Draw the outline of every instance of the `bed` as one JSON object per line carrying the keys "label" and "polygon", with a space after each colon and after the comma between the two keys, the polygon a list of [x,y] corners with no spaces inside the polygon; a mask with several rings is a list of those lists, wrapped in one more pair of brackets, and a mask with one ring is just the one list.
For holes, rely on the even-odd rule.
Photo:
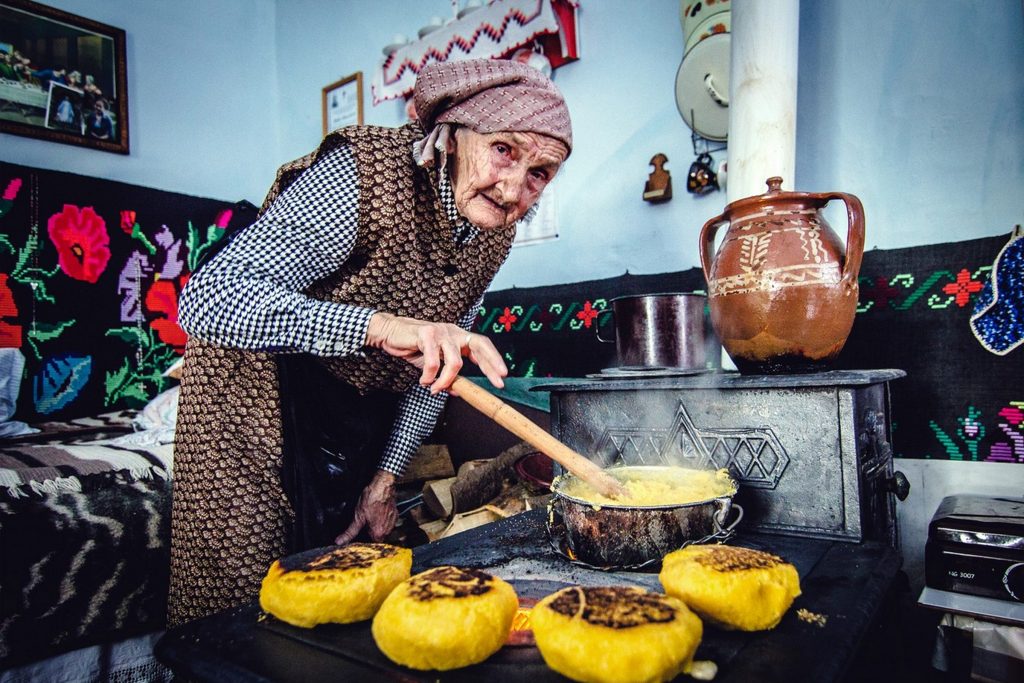
{"label": "bed", "polygon": [[[148,666],[146,642],[165,627],[169,566],[170,506],[174,417],[178,393],[176,387],[155,398],[143,411],[125,411],[64,423],[43,423],[38,433],[0,440],[0,681],[161,680],[163,673]],[[114,653],[119,649],[129,652],[126,666],[134,671],[113,675],[119,666]]]}

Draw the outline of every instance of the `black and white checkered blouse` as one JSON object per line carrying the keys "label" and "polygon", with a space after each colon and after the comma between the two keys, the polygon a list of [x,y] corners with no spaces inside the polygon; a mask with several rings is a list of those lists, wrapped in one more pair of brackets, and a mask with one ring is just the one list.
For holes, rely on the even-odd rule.
{"label": "black and white checkered blouse", "polygon": [[[362,353],[370,317],[375,309],[313,299],[301,294],[310,284],[336,271],[346,261],[356,242],[358,227],[358,177],[354,156],[345,142],[325,150],[315,164],[302,173],[254,224],[236,234],[231,243],[193,276],[181,296],[178,321],[186,332],[211,343],[235,348],[286,353],[305,352],[320,356],[338,356]],[[444,392],[431,396],[428,388],[417,385],[407,390],[399,404],[397,418],[378,468],[400,475],[423,441],[431,433],[448,397]],[[441,199],[459,242],[465,244],[477,236],[478,229],[458,214],[447,173],[442,171],[439,186]],[[457,324],[469,330],[477,314],[480,302],[462,315]]]}

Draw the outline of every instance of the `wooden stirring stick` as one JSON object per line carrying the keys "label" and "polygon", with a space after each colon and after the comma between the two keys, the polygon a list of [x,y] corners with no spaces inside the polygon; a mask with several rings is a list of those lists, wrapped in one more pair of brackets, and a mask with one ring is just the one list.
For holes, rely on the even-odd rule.
{"label": "wooden stirring stick", "polygon": [[522,439],[564,467],[570,472],[593,487],[598,493],[611,498],[628,498],[629,494],[623,485],[594,463],[559,441],[539,426],[482,387],[459,375],[451,386],[451,390],[473,407],[498,424]]}

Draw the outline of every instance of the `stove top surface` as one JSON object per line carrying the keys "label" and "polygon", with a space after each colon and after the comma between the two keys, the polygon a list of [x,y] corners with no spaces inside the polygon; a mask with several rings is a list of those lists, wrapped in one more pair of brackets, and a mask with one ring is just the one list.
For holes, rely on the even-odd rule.
{"label": "stove top surface", "polygon": [[736,372],[676,371],[669,369],[650,369],[647,373],[628,371],[611,372],[550,384],[540,384],[530,389],[534,391],[566,392],[610,389],[614,390],[643,388],[666,389],[755,389],[854,386],[877,384],[905,377],[907,373],[898,369],[844,370],[802,374],[756,375],[747,375]]}
{"label": "stove top surface", "polygon": [[[895,549],[879,543],[854,544],[817,539],[739,533],[733,544],[764,549],[780,555],[797,566],[803,591],[776,629],[753,633],[726,631],[707,625],[696,659],[714,661],[719,667],[715,683],[736,683],[754,680],[785,683],[795,680],[840,681],[849,671],[858,648],[891,587],[901,562]],[[341,680],[380,681],[554,681],[563,679],[546,667],[536,647],[504,648],[483,664],[448,672],[417,672],[391,663],[374,645],[369,622],[298,629],[261,614],[255,603],[209,616],[168,630],[156,647],[157,659],[188,678],[209,683],[291,681],[326,683]],[[540,597],[566,585],[635,585],[661,591],[656,572],[606,572],[574,566],[553,551],[545,534],[545,510],[534,510],[414,549],[413,573],[444,565],[482,568],[511,581],[523,598]],[[800,610],[825,619],[808,621],[799,617]]]}

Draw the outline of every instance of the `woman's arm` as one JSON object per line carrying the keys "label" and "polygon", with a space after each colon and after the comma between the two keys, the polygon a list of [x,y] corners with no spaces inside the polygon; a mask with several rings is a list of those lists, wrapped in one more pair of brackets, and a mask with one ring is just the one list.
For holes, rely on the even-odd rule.
{"label": "woman's arm", "polygon": [[[335,541],[338,545],[351,542],[364,527],[368,527],[369,536],[378,541],[393,529],[397,519],[394,497],[394,480],[402,474],[422,443],[433,431],[446,403],[448,395],[444,392],[433,394],[427,386],[413,386],[405,392],[399,404],[394,425],[375,476],[365,490],[357,506],[353,523]],[[483,297],[460,318],[457,325],[467,333],[476,319]],[[488,341],[480,335],[473,335],[484,341]]]}
{"label": "woman's arm", "polygon": [[227,247],[192,276],[180,299],[180,325],[191,335],[224,346],[254,350],[309,353],[320,356],[348,355],[363,347],[373,309],[317,300],[301,294],[311,283],[337,270],[344,263],[355,245],[358,228],[358,196],[355,162],[347,145],[340,145],[326,152],[286,190],[260,219],[237,235]]}

